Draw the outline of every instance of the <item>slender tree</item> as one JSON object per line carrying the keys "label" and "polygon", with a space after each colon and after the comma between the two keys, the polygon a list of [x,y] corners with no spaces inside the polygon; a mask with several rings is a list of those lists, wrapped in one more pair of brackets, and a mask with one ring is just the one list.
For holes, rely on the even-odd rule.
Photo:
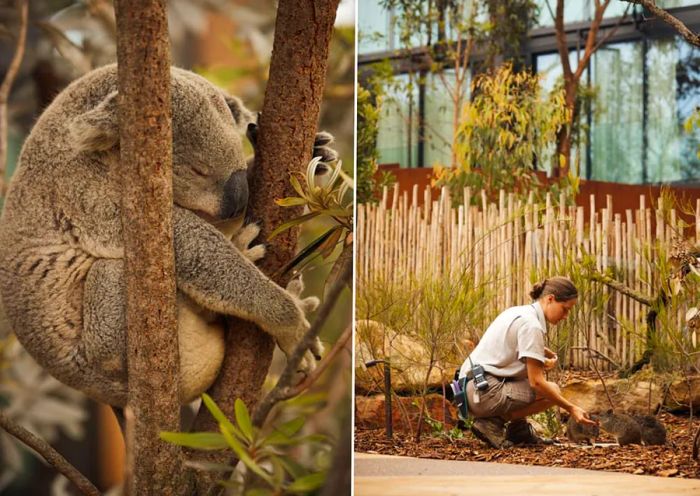
{"label": "slender tree", "polygon": [[569,113],[569,124],[561,127],[557,135],[557,156],[561,157],[561,163],[554,163],[554,176],[566,176],[570,168],[572,137],[572,129],[579,116],[577,97],[580,81],[591,57],[600,45],[597,39],[598,33],[606,10],[611,0],[595,0],[595,12],[589,28],[584,49],[579,59],[576,68],[572,68],[569,59],[569,53],[564,26],[564,0],[557,0],[555,19],[556,39],[561,62],[564,82],[565,100],[565,105]]}
{"label": "slender tree", "polygon": [[[273,200],[296,195],[289,182],[290,173],[304,172],[310,159],[319,117],[327,69],[328,51],[339,0],[279,0],[269,78],[260,120],[256,154],[256,168],[250,188],[249,218],[261,225],[261,237],[264,241],[277,226],[300,215],[299,208],[279,208]],[[235,319],[229,321],[226,345],[226,354],[220,375],[208,392],[227,415],[233,416],[235,399],[240,397],[252,410],[260,399],[261,389],[271,362],[274,344],[271,337],[250,323]],[[291,229],[277,236],[268,245],[260,268],[270,276],[292,259],[297,245],[298,229]],[[203,408],[197,417],[193,430],[218,430],[217,423]],[[214,489],[213,481],[203,473],[198,481],[198,494],[207,494]],[[278,279],[277,283],[284,285],[288,280]],[[228,462],[213,454],[210,458]]]}
{"label": "slender tree", "polygon": [[114,4],[116,13],[121,167],[123,171],[122,222],[125,251],[125,274],[127,293],[127,355],[129,383],[128,400],[129,417],[133,417],[133,422],[127,422],[127,490],[130,495],[174,494],[181,490],[181,454],[179,448],[161,441],[158,434],[162,431],[179,429],[179,364],[177,334],[176,295],[172,216],[172,135],[170,81],[170,53],[165,0],[116,0]]}

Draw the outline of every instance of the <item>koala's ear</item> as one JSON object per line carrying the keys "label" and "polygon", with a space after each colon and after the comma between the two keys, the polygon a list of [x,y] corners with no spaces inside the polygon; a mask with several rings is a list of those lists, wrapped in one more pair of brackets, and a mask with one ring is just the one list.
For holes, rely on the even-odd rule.
{"label": "koala's ear", "polygon": [[246,132],[250,123],[255,123],[257,119],[255,114],[246,108],[238,98],[226,95],[225,98],[227,104],[231,112],[235,125],[241,133]]}
{"label": "koala's ear", "polygon": [[106,151],[118,144],[119,140],[117,105],[118,91],[109,94],[94,108],[74,118],[69,125],[69,132],[71,133],[76,150],[83,152]]}

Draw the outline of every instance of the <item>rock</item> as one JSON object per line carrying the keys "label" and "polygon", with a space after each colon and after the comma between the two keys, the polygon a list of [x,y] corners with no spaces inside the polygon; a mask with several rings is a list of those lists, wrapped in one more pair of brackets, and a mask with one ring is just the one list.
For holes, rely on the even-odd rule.
{"label": "rock", "polygon": [[[365,364],[374,360],[384,360],[388,358],[391,364],[391,376],[393,389],[398,392],[415,391],[424,384],[428,368],[430,354],[421,341],[412,336],[401,334],[378,322],[370,320],[357,320],[356,325],[355,342],[356,370],[355,368],[356,388],[357,393],[371,393],[384,392],[383,363],[368,369]],[[475,346],[471,341],[466,339],[462,342],[451,344],[448,352],[434,365],[428,380],[428,388],[439,388],[452,380],[455,371]]]}
{"label": "rock", "polygon": [[[645,381],[635,381],[627,379],[606,379],[606,384],[617,413],[656,411],[662,400],[662,392],[658,385]],[[561,387],[562,395],[568,400],[589,412],[602,412],[611,408],[604,389],[599,380],[589,380],[587,381],[576,381]]]}
{"label": "rock", "polygon": [[672,411],[677,410],[688,410],[691,401],[694,409],[700,409],[700,376],[692,376],[686,380],[685,378],[675,381],[671,386],[664,402],[664,407]]}
{"label": "rock", "polygon": [[[383,394],[369,397],[363,396],[355,396],[355,426],[365,429],[382,429],[386,428],[385,419],[385,399]],[[393,431],[398,432],[416,432],[420,410],[420,397],[401,397],[401,406],[397,404],[397,399],[395,395],[392,399],[392,411]],[[431,418],[441,422],[445,421],[445,407],[447,411],[447,430],[457,425],[457,417],[455,408],[449,401],[443,401],[442,395],[430,394],[426,396],[426,412]],[[425,423],[423,432],[430,432],[430,427]]]}

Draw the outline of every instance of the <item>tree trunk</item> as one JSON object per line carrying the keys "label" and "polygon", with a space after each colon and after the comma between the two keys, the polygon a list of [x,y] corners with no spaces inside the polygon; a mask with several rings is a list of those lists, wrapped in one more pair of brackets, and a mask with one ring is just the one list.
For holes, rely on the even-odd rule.
{"label": "tree trunk", "polygon": [[172,202],[172,145],[170,79],[170,56],[165,0],[116,0],[116,6],[121,166],[124,171],[123,177],[122,222],[125,251],[125,275],[127,291],[128,407],[133,415],[133,429],[127,434],[128,493],[132,495],[175,494],[183,487],[179,476],[182,472],[180,449],[159,439],[160,430],[179,430],[179,364],[177,334],[175,267],[173,249]]}
{"label": "tree trunk", "polygon": [[[301,208],[282,208],[275,205],[275,199],[296,195],[289,182],[290,173],[305,172],[312,153],[326,77],[329,46],[339,0],[279,0],[270,75],[266,90],[257,143],[255,172],[250,187],[249,218],[261,226],[261,239],[265,240],[278,225],[301,214]],[[255,408],[271,362],[274,345],[272,338],[249,322],[231,318],[227,337],[225,361],[215,383],[208,392],[227,415],[233,418],[235,398],[241,397],[252,412]],[[262,271],[271,276],[294,256],[297,244],[298,229],[293,229],[276,236],[267,246],[266,255],[260,264]],[[194,425],[194,431],[218,430],[218,425],[208,412],[201,408]],[[213,488],[212,479],[203,474],[198,481],[198,494],[208,494]],[[231,464],[231,455],[208,454],[207,458]],[[288,280],[275,280],[279,284],[284,286]]]}

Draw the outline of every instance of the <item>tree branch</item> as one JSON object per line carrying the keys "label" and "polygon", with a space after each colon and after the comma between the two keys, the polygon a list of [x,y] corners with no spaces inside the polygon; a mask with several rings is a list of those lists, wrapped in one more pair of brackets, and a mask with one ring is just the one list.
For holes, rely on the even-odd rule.
{"label": "tree branch", "polygon": [[259,427],[263,424],[273,406],[280,401],[289,397],[292,387],[292,383],[302,360],[314,339],[318,337],[322,327],[335,304],[342,290],[352,276],[352,261],[348,260],[345,264],[338,278],[330,289],[311,327],[289,358],[287,364],[276,385],[258,406],[253,415],[253,423]]}
{"label": "tree branch", "polygon": [[650,298],[645,295],[630,288],[624,284],[608,276],[597,271],[593,270],[588,276],[591,280],[602,283],[624,295],[625,295],[646,306],[652,307],[652,302]]}
{"label": "tree branch", "polygon": [[281,400],[284,400],[297,396],[306,390],[314,384],[322,374],[330,365],[341,351],[346,348],[352,335],[352,326],[348,326],[336,342],[331,350],[324,356],[322,361],[319,364],[307,378],[299,384],[291,389],[286,397]]}
{"label": "tree branch", "polygon": [[13,83],[19,70],[25,49],[28,20],[28,0],[19,0],[16,2],[20,17],[19,31],[13,57],[0,87],[0,199],[4,197],[6,191],[5,176],[7,160],[8,136],[8,110],[7,106],[10,92]]}
{"label": "tree branch", "polygon": [[654,0],[621,0],[633,4],[641,5],[647,9],[654,15],[675,29],[685,40],[694,45],[700,47],[700,35],[694,33],[680,20],[665,10],[657,6]]}
{"label": "tree branch", "polygon": [[5,430],[23,443],[31,448],[43,458],[48,463],[75,485],[83,494],[91,496],[99,496],[100,492],[86,477],[73,466],[59,453],[44,440],[35,435],[11,419],[4,413],[0,411],[0,426]]}

